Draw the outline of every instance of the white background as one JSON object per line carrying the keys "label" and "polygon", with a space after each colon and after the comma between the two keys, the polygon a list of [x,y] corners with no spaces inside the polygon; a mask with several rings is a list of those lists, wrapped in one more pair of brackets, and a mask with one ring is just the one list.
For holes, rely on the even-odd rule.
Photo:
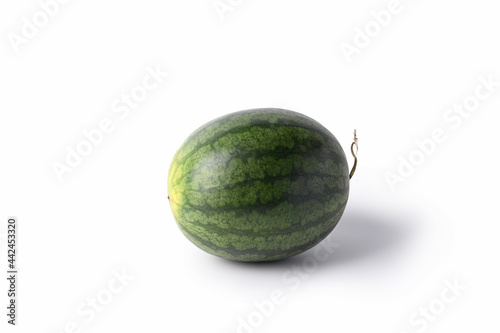
{"label": "white background", "polygon": [[[4,237],[7,216],[19,217],[19,326],[6,325],[7,281],[0,282],[1,332],[237,332],[240,321],[251,317],[254,325],[239,332],[417,332],[424,326],[409,322],[416,312],[431,305],[438,313],[422,332],[498,331],[499,292],[498,243],[498,137],[500,86],[458,125],[444,119],[448,109],[474,95],[480,76],[500,82],[499,6],[492,0],[460,1],[402,0],[399,13],[348,61],[341,50],[342,43],[353,44],[357,31],[374,20],[369,12],[386,8],[389,1],[354,1],[234,0],[222,19],[210,1],[120,1],[74,0],[60,6],[58,12],[15,50],[12,34],[22,35],[23,26],[42,10],[35,0],[19,0],[0,3],[0,218]],[[345,215],[328,240],[339,245],[332,255],[293,284],[282,277],[315,258],[313,250],[283,262],[268,264],[239,264],[213,257],[197,249],[179,231],[168,206],[166,182],[169,164],[177,148],[194,129],[214,118],[234,111],[262,107],[280,107],[304,113],[327,126],[348,151],[354,127],[360,136],[359,167],[351,183],[351,194]],[[53,169],[54,162],[64,163],[68,147],[74,148],[85,139],[81,131],[97,128],[103,119],[111,119],[115,129],[60,181]],[[170,73],[126,118],[112,111],[114,103],[142,83],[149,67]],[[438,127],[447,135],[404,181],[391,188],[386,173],[397,175],[401,158],[420,157],[415,140],[427,140]],[[133,279],[91,318],[77,313],[91,298],[109,296],[108,285],[123,270]],[[282,292],[284,301],[260,322],[255,302],[266,302],[274,289]],[[441,310],[448,280],[467,287]],[[6,267],[5,238],[0,238],[2,270]]]}

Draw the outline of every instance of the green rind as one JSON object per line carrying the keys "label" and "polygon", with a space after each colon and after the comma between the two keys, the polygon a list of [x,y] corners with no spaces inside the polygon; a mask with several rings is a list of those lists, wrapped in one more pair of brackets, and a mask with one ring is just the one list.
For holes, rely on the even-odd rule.
{"label": "green rind", "polygon": [[199,128],[181,146],[174,157],[169,172],[169,192],[174,215],[181,230],[195,245],[208,252],[227,259],[242,261],[266,261],[282,259],[302,252],[314,246],[327,236],[338,222],[346,206],[349,190],[349,173],[345,155],[339,143],[329,131],[314,120],[296,112],[278,109],[258,109],[234,113],[217,119]]}

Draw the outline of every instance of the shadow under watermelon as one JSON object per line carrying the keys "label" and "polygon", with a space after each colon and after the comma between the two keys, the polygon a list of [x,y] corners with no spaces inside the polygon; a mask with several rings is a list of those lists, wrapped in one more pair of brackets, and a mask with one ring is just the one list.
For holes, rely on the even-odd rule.
{"label": "shadow under watermelon", "polygon": [[326,266],[340,265],[390,253],[396,251],[400,252],[409,239],[414,236],[417,222],[414,216],[404,216],[393,212],[387,213],[380,210],[373,211],[369,209],[351,208],[347,209],[336,227],[322,242],[306,252],[284,260],[267,262],[254,262],[250,263],[226,261],[229,265],[246,266],[252,269],[259,267],[267,270],[277,268],[291,268],[298,265],[312,270]]}

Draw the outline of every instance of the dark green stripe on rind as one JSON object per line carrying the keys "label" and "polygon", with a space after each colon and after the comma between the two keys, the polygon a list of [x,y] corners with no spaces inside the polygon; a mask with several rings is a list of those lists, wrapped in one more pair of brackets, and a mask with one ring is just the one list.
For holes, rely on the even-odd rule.
{"label": "dark green stripe on rind", "polygon": [[201,145],[205,145],[207,142],[227,133],[242,128],[246,128],[258,125],[283,124],[314,129],[322,132],[329,133],[329,131],[316,121],[302,114],[296,112],[285,110],[268,108],[270,109],[258,109],[242,111],[220,117],[200,127],[188,137],[176,154],[174,161],[182,162],[185,156],[199,149]]}
{"label": "dark green stripe on rind", "polygon": [[262,236],[274,234],[280,234],[284,232],[299,231],[309,226],[314,226],[322,222],[342,209],[347,200],[347,196],[338,194],[330,198],[329,202],[321,202],[315,199],[311,199],[300,204],[294,205],[288,202],[284,201],[272,208],[260,210],[250,209],[246,212],[238,211],[216,212],[193,209],[191,207],[181,208],[181,214],[183,218],[182,224],[188,231],[192,227],[203,226],[203,230],[212,233],[224,234],[229,232],[240,235]]}
{"label": "dark green stripe on rind", "polygon": [[340,218],[347,202],[349,187],[348,169],[344,153],[334,136],[314,120],[294,112],[271,109],[246,111],[226,116],[203,126],[190,136],[176,154],[169,170],[169,193],[175,193],[175,213],[177,222],[185,235],[198,246],[208,252],[229,259],[245,261],[258,261],[282,259],[306,250],[328,235]]}
{"label": "dark green stripe on rind", "polygon": [[[209,240],[208,241],[194,234],[187,232],[181,225],[180,228],[186,237],[198,247],[207,252],[223,258],[240,261],[271,261],[284,259],[303,252],[313,247],[322,241],[334,229],[341,217],[344,209],[342,209],[335,214],[325,223],[319,228],[311,228],[301,232],[295,233],[301,241],[291,246],[281,246],[274,249],[267,249],[262,246],[256,246],[252,248],[244,250],[239,250],[233,246],[219,247]],[[259,237],[253,238],[249,241],[254,243],[260,241],[261,244],[282,244],[282,239],[272,236],[267,237]],[[293,239],[293,235],[289,238]],[[282,235],[285,237],[288,235]]]}
{"label": "dark green stripe on rind", "polygon": [[[227,159],[236,153],[251,152],[258,154],[266,151],[273,155],[294,154],[292,153],[300,154],[304,153],[311,149],[321,149],[316,153],[320,156],[325,154],[340,157],[344,155],[342,150],[331,133],[321,128],[308,128],[298,125],[278,123],[274,124],[262,123],[257,123],[253,125],[241,126],[218,134],[216,137],[203,139],[202,144],[199,144],[188,153],[184,153],[184,149],[190,150],[186,146],[192,145],[192,142],[186,141],[174,158],[173,165],[177,164],[186,166],[185,170],[191,170],[200,167],[205,159],[210,160],[217,158],[220,159]],[[210,126],[201,132],[205,137],[210,131]],[[334,144],[329,145],[331,138],[335,140]],[[175,179],[183,176],[175,174]],[[196,137],[192,138],[196,142]]]}

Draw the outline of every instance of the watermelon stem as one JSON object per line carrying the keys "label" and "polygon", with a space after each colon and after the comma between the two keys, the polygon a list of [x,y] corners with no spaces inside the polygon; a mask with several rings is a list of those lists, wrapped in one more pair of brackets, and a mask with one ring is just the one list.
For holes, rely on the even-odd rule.
{"label": "watermelon stem", "polygon": [[[355,172],[357,165],[357,157],[356,155],[358,151],[358,139],[356,133],[356,128],[354,131],[354,137],[353,142],[351,146],[351,152],[354,158],[354,164],[351,170],[349,177],[351,179]],[[356,146],[356,153],[354,153],[354,146]]]}

